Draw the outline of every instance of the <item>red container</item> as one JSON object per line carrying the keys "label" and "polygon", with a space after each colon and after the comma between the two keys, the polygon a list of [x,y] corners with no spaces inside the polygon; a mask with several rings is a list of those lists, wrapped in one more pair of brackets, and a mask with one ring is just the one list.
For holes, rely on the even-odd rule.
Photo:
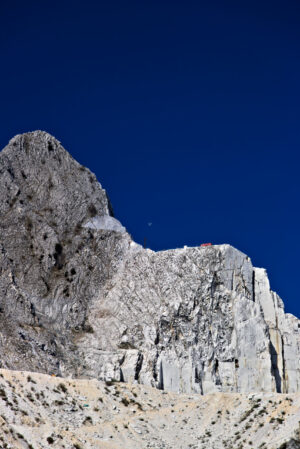
{"label": "red container", "polygon": [[200,247],[212,246],[212,243],[204,243],[200,245],[202,246]]}

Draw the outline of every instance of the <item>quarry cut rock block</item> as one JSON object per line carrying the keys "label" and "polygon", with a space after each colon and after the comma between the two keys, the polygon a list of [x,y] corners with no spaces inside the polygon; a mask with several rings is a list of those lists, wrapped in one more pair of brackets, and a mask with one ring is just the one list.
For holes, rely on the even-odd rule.
{"label": "quarry cut rock block", "polygon": [[227,244],[155,252],[136,244],[123,226],[114,216],[107,194],[90,171],[76,162],[55,138],[44,132],[36,131],[14,137],[0,154],[0,362],[2,368],[36,371],[55,375],[135,382],[175,392],[195,393],[232,392],[276,392],[291,393],[300,391],[299,339],[299,319],[285,312],[282,300],[271,290],[265,269],[253,267],[249,257]]}

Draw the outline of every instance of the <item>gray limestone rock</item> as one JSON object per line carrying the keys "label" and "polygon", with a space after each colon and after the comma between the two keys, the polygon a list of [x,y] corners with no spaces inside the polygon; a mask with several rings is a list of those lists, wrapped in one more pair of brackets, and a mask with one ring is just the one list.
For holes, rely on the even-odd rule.
{"label": "gray limestone rock", "polygon": [[0,362],[2,367],[81,377],[91,377],[141,383],[172,391],[208,393],[219,391],[228,392],[272,391],[283,392],[296,392],[300,390],[300,371],[299,360],[300,344],[299,319],[285,313],[282,301],[270,288],[265,270],[253,267],[249,258],[229,245],[219,245],[154,252],[135,243],[120,222],[115,219],[106,193],[89,170],[79,165],[51,135],[37,131],[14,137],[0,155]]}

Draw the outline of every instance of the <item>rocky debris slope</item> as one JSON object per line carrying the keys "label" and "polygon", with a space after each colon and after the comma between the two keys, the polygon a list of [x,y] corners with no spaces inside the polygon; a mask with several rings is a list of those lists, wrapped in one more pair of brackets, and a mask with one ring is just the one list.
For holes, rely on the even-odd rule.
{"label": "rocky debris slope", "polygon": [[4,449],[47,449],[51,447],[74,449],[147,449],[187,449],[244,449],[248,448],[263,449],[291,449],[300,448],[300,394],[284,394],[270,393],[260,394],[216,393],[205,395],[188,395],[165,392],[147,386],[92,380],[80,380],[56,378],[35,373],[0,370],[0,447]]}
{"label": "rocky debris slope", "polygon": [[14,137],[0,155],[0,361],[3,368],[35,371],[66,376],[137,382],[170,391],[207,393],[216,392],[300,392],[299,350],[299,319],[285,313],[281,299],[271,291],[265,270],[252,267],[249,257],[228,245],[178,249],[156,252],[138,246],[113,214],[107,195],[91,172],[77,163],[63,148],[59,142],[47,133],[38,131]]}

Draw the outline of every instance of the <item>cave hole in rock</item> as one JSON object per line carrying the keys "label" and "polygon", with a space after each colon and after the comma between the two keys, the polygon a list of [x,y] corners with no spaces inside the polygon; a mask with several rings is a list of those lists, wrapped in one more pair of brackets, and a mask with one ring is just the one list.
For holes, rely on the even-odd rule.
{"label": "cave hole in rock", "polygon": [[69,287],[68,286],[64,288],[63,293],[66,297],[70,297],[69,291]]}
{"label": "cave hole in rock", "polygon": [[49,152],[53,152],[54,151],[54,147],[52,143],[52,142],[49,141],[48,144],[48,150]]}
{"label": "cave hole in rock", "polygon": [[61,269],[63,266],[63,248],[61,244],[59,243],[58,242],[55,246],[55,251],[53,255],[53,256],[55,260],[55,266],[59,269]]}
{"label": "cave hole in rock", "polygon": [[88,207],[88,212],[91,217],[95,217],[97,215],[97,211],[96,207],[92,204]]}

